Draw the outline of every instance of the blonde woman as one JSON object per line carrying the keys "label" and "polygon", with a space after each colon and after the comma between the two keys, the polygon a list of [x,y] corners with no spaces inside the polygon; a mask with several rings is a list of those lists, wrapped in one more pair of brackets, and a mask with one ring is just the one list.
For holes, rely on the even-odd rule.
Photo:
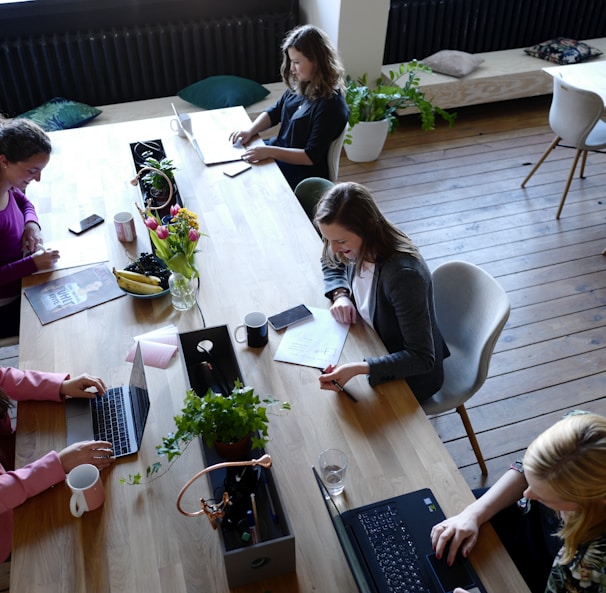
{"label": "blonde woman", "polygon": [[[437,555],[446,555],[448,562],[452,562],[458,550],[467,557],[477,541],[480,525],[502,514],[501,520],[495,527],[532,591],[538,593],[603,593],[606,589],[606,417],[591,413],[573,412],[537,437],[528,448],[521,463],[516,463],[495,485],[458,515],[433,527],[431,536]],[[537,558],[542,549],[543,560],[534,565],[528,558]],[[553,543],[558,551],[549,558]],[[550,568],[543,563],[548,557],[552,563]],[[465,593],[463,589],[456,589],[454,593]],[[521,537],[515,539],[515,530]],[[535,523],[530,519],[534,513]]]}

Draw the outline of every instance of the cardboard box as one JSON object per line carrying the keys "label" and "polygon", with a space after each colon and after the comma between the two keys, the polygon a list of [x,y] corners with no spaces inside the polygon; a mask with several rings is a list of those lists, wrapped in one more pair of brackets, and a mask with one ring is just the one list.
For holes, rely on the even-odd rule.
{"label": "cardboard box", "polygon": [[[225,566],[229,587],[233,588],[295,570],[295,538],[281,502],[280,493],[271,469],[247,466],[246,467],[224,468],[210,472],[208,476],[216,500],[220,500],[227,487],[232,497],[232,504],[229,512],[218,529],[222,542]],[[191,386],[198,395],[203,395],[210,388],[218,392],[230,392],[238,378],[244,382],[228,326],[218,326],[180,334],[181,348]],[[250,490],[255,494],[258,519],[256,527],[258,543],[246,542],[249,532],[245,509],[250,508]],[[207,466],[223,462],[214,449],[208,447],[201,441],[202,450]],[[206,352],[197,345],[205,339],[213,344],[211,350],[206,342]],[[253,450],[251,459],[260,458],[266,451]],[[207,362],[211,362],[212,372],[208,370]],[[248,488],[240,484],[249,484]],[[210,525],[204,527],[211,529]]]}

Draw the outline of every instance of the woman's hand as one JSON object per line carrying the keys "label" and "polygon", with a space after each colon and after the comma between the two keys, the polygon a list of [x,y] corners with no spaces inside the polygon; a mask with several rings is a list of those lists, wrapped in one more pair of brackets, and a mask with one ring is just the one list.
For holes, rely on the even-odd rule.
{"label": "woman's hand", "polygon": [[239,130],[231,133],[229,137],[230,141],[234,144],[238,144],[244,146],[246,146],[251,140],[254,135],[250,130]]}
{"label": "woman's hand", "polygon": [[49,250],[39,249],[34,253],[32,254],[32,258],[35,264],[38,271],[47,269],[51,268],[58,259],[59,259],[60,255],[58,250],[48,249]]}
{"label": "woman's hand", "polygon": [[22,251],[25,253],[34,254],[43,244],[40,227],[37,223],[30,221],[25,224],[22,239]]}
{"label": "woman's hand", "polygon": [[320,388],[324,390],[331,390],[337,392],[341,390],[337,383],[342,387],[353,377],[362,374],[367,374],[371,371],[368,363],[364,362],[358,363],[347,363],[340,366],[330,365],[325,369],[320,377]]}
{"label": "woman's hand", "polygon": [[331,314],[338,322],[350,324],[356,323],[357,317],[357,311],[351,299],[346,294],[342,294],[336,297],[330,309]]}
{"label": "woman's hand", "polygon": [[460,549],[462,556],[467,557],[476,543],[478,538],[480,525],[475,515],[469,508],[469,507],[457,515],[447,519],[434,526],[431,531],[430,535],[435,552],[438,559],[442,558],[445,552],[447,544],[450,543],[448,550],[447,562],[449,566],[453,564],[458,550]]}
{"label": "woman's hand", "polygon": [[242,156],[242,160],[254,163],[272,158],[273,158],[273,147],[265,145],[261,145],[248,148]]}
{"label": "woman's hand", "polygon": [[104,469],[113,463],[116,459],[113,455],[112,444],[105,441],[83,441],[71,445],[60,451],[58,455],[66,475],[75,467],[82,464],[88,463],[96,466],[100,469]]}
{"label": "woman's hand", "polygon": [[[61,384],[60,389],[61,395],[77,398],[94,398],[97,394],[102,395],[108,389],[101,378],[96,377],[86,374],[84,374],[74,378],[67,379]],[[93,388],[97,391],[89,391],[90,388]]]}

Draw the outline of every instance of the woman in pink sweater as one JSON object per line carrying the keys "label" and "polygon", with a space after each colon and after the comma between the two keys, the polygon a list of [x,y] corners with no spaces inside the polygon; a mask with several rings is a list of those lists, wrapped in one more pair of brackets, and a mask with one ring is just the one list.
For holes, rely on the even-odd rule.
{"label": "woman in pink sweater", "polygon": [[[67,374],[30,371],[22,371],[17,369],[0,367],[0,462],[0,544],[0,562],[6,560],[10,554],[12,535],[12,510],[29,498],[64,480],[68,472],[76,466],[85,463],[91,463],[102,469],[108,467],[114,460],[111,443],[103,441],[91,441],[76,443],[58,452],[52,451],[36,461],[16,470],[12,469],[14,461],[14,436],[6,410],[9,406],[8,397],[17,400],[40,400],[63,401],[66,396],[73,397],[93,398],[98,393],[103,393],[107,390],[104,382],[99,378],[88,375],[81,375],[73,379]],[[94,391],[88,391],[91,387]]]}

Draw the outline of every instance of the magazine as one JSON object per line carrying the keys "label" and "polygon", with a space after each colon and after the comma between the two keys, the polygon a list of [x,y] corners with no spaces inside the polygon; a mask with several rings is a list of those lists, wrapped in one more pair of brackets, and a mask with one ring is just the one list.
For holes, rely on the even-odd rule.
{"label": "magazine", "polygon": [[24,292],[42,324],[46,324],[125,295],[123,291],[119,288],[111,271],[105,265],[102,264],[54,279],[42,284],[25,288]]}

